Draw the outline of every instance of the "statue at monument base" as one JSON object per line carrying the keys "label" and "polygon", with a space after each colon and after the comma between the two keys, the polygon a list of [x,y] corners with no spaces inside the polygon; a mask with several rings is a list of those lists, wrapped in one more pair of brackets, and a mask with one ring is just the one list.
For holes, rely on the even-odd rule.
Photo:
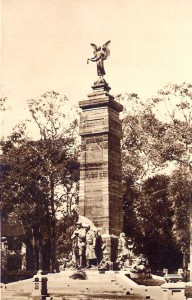
{"label": "statue at monument base", "polygon": [[96,264],[97,259],[95,250],[96,246],[96,232],[90,229],[90,225],[88,225],[85,227],[86,233],[86,267],[91,269],[92,265],[96,265],[97,263]]}
{"label": "statue at monument base", "polygon": [[[96,268],[99,264],[103,257],[102,249],[103,245],[101,236],[100,235],[99,231],[89,219],[85,217],[79,215],[79,219],[76,224],[76,227],[71,237],[71,238],[73,242],[72,247],[72,251],[70,257],[67,261],[65,265],[65,267],[70,267],[78,269],[83,268]],[[81,223],[83,219],[84,223]]]}
{"label": "statue at monument base", "polygon": [[79,215],[78,221],[76,222],[76,226],[71,236],[72,243],[72,247],[71,252],[67,255],[69,256],[59,261],[60,265],[60,271],[67,269],[82,269],[87,268],[91,269],[106,270],[113,269],[113,263],[111,262],[108,243],[112,241],[109,240],[110,236],[101,236],[100,231],[103,228],[97,228],[88,218]]}
{"label": "statue at monument base", "polygon": [[141,254],[140,256],[136,258],[134,263],[130,271],[130,278],[151,278],[151,271],[148,260]]}
{"label": "statue at monument base", "polygon": [[71,237],[71,238],[73,241],[73,253],[75,257],[75,264],[76,268],[81,268],[85,266],[85,261],[86,239],[86,232],[84,228],[83,229],[82,224],[79,220],[76,224],[77,227],[76,228]]}
{"label": "statue at monument base", "polygon": [[150,278],[151,276],[150,272],[151,272],[147,258],[145,258],[142,254],[139,256],[134,255],[133,250],[134,245],[131,239],[127,239],[125,235],[125,233],[121,233],[119,237],[118,244],[118,255],[116,263],[117,263],[118,267],[119,270],[128,271],[129,271],[130,277],[133,278]]}
{"label": "statue at monument base", "polygon": [[[86,268],[93,269],[97,269],[102,272],[110,270],[117,270],[128,271],[131,278],[150,278],[151,274],[149,273],[151,272],[148,261],[143,255],[138,256],[138,257],[134,255],[133,250],[134,246],[132,240],[126,237],[125,233],[120,233],[119,238],[115,236],[113,237],[116,241],[113,245],[112,251],[116,253],[116,260],[112,261],[110,256],[109,247],[111,250],[111,236],[105,235],[100,236],[100,229],[102,232],[102,228],[98,229],[87,217],[80,216],[76,224],[76,227],[71,237],[72,241],[72,250],[67,258],[63,259],[63,264],[59,270],[72,269],[82,269]],[[83,219],[85,223],[81,223]]]}
{"label": "statue at monument base", "polygon": [[132,266],[133,258],[133,254],[132,249],[133,247],[132,242],[130,243],[131,240],[127,240],[125,233],[122,232],[120,235],[118,242],[118,254],[117,261],[118,269],[123,270],[130,270]]}

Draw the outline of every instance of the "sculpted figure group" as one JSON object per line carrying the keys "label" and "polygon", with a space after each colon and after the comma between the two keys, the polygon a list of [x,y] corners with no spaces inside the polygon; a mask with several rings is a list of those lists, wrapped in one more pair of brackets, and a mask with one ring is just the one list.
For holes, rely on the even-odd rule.
{"label": "sculpted figure group", "polygon": [[[105,248],[105,243],[103,243],[98,231],[92,230],[89,225],[82,226],[82,223],[78,221],[76,224],[76,228],[71,237],[73,244],[72,252],[75,259],[75,268],[89,268],[97,266],[99,270],[108,270],[110,266],[110,262],[108,258],[108,254]],[[134,273],[145,273],[150,274],[150,270],[148,262],[143,255],[136,257],[133,253],[133,245],[131,240],[126,238],[125,233],[122,232],[119,237],[118,242],[118,250],[116,263],[119,270],[129,270]],[[72,261],[74,262],[74,258]]]}
{"label": "sculpted figure group", "polygon": [[78,221],[76,224],[76,228],[74,232],[71,237],[73,241],[73,253],[75,257],[75,267],[78,268],[82,268],[86,267],[89,268],[93,265],[97,265],[98,264],[100,259],[98,253],[98,248],[100,241],[100,237],[97,232],[96,232],[92,230],[91,229],[89,225],[82,226],[82,223]]}

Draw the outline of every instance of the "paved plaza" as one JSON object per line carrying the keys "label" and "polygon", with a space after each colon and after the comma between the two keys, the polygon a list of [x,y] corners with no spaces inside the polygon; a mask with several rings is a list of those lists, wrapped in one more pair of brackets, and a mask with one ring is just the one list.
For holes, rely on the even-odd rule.
{"label": "paved plaza", "polygon": [[[66,300],[71,299],[75,300],[100,299],[104,299],[108,300],[113,299],[139,299],[145,299],[162,300],[162,294],[161,287],[153,287],[139,286],[127,277],[125,276],[124,272],[119,272],[109,271],[102,274],[95,270],[90,270],[86,271],[87,275],[87,279],[85,280],[72,279],[68,277],[74,273],[73,269],[68,271],[63,271],[59,273],[55,274],[48,274],[48,292],[51,297],[55,300]],[[1,300],[25,300],[30,299],[31,294],[33,289],[33,279],[27,279],[29,280],[20,281],[12,283],[6,285],[6,289],[2,289]]]}

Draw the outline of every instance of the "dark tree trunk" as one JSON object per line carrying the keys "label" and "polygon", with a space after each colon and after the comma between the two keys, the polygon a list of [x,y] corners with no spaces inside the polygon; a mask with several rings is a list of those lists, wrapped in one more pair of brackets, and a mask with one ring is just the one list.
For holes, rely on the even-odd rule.
{"label": "dark tree trunk", "polygon": [[188,276],[188,268],[189,258],[187,254],[186,253],[185,251],[183,254],[183,276],[185,281],[187,281],[189,279]]}
{"label": "dark tree trunk", "polygon": [[56,271],[56,222],[55,213],[54,196],[54,180],[52,175],[50,178],[51,195],[50,199],[51,209],[51,271],[54,272]]}
{"label": "dark tree trunk", "polygon": [[26,270],[29,271],[35,271],[35,266],[34,251],[32,241],[30,239],[26,239],[25,244],[26,242]]}

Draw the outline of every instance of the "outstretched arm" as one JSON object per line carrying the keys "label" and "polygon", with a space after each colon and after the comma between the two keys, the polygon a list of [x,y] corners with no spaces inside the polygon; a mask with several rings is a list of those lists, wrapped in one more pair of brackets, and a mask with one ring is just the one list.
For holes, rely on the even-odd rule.
{"label": "outstretched arm", "polygon": [[102,55],[101,55],[98,57],[96,56],[92,58],[88,59],[88,61],[91,60],[89,61],[95,62],[102,58]]}

